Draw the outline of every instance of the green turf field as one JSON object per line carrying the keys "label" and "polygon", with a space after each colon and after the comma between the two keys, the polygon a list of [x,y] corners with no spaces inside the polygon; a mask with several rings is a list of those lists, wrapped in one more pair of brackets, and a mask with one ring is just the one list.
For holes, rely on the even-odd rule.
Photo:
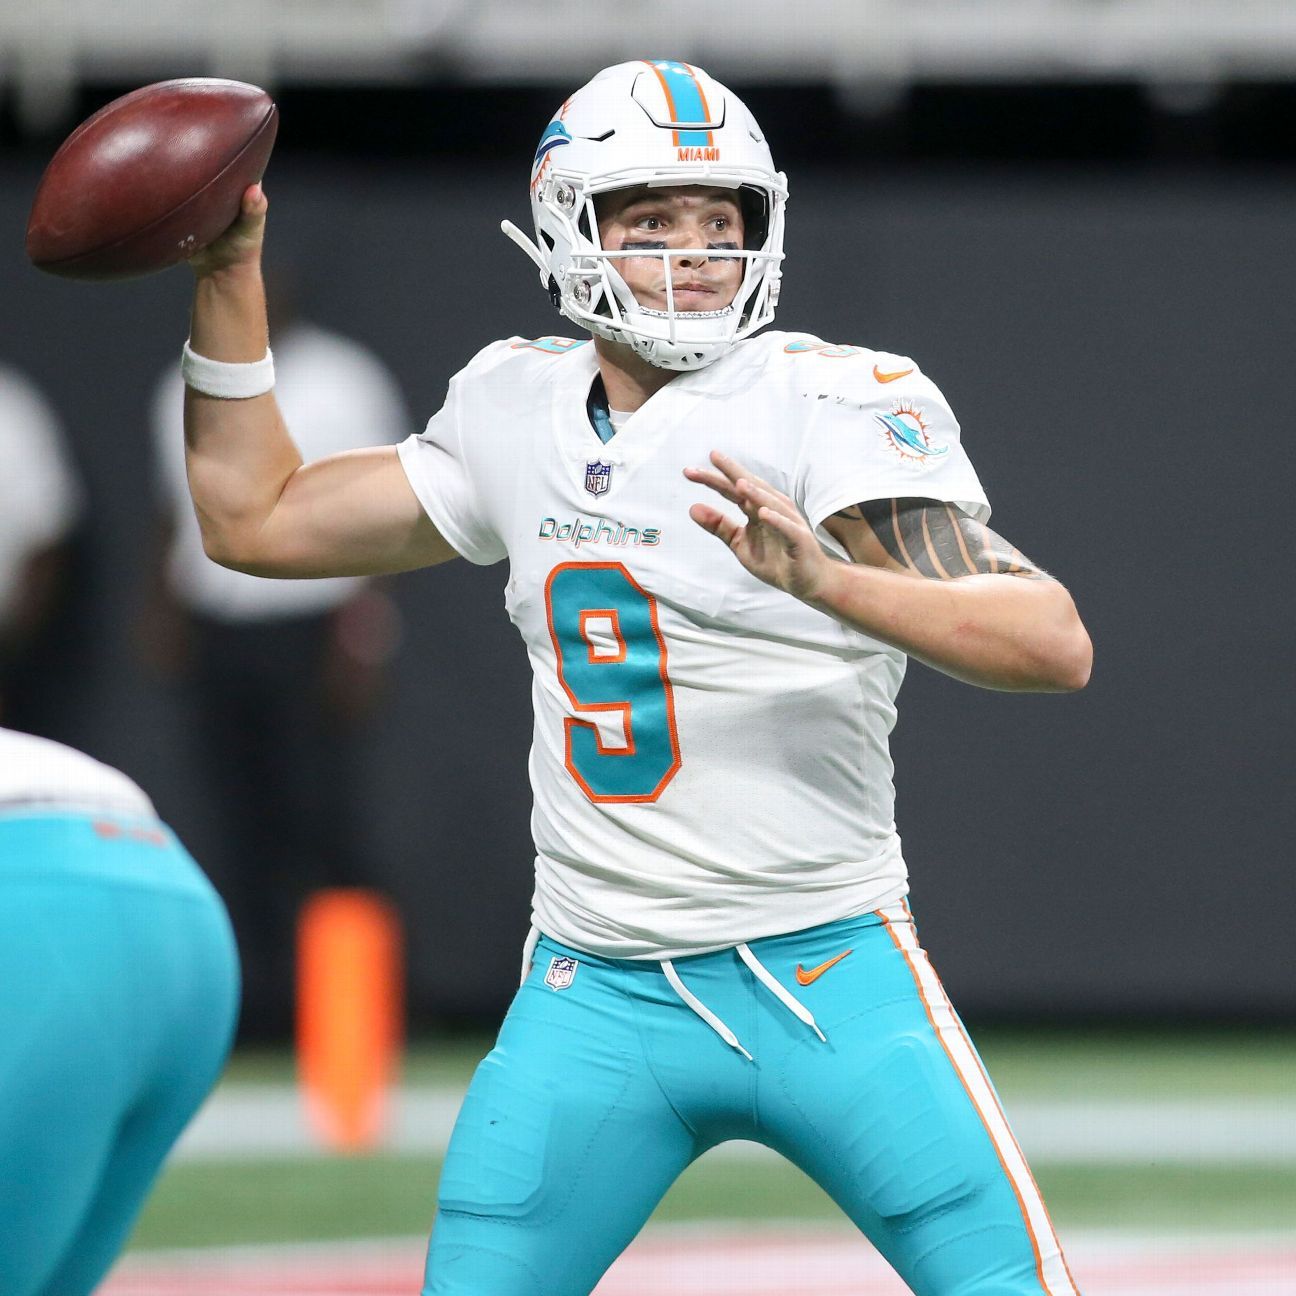
{"label": "green turf field", "polygon": [[[145,1248],[423,1234],[431,1222],[439,1164],[435,1157],[382,1155],[349,1159],[327,1157],[174,1164],[165,1173],[132,1239],[134,1247]],[[1044,1099],[1074,1102],[1130,1098],[1148,1101],[1151,1120],[1160,1102],[1290,1100],[1296,1112],[1296,1032],[1227,1031],[1147,1034],[1126,1031],[1079,1035],[1058,1032],[984,1031],[977,1033],[981,1050],[1011,1115],[1014,1100]],[[1296,1161],[1249,1165],[1216,1160],[1208,1164],[1035,1164],[1036,1175],[1058,1227],[1186,1230],[1285,1229],[1296,1216]],[[660,1208],[659,1218],[673,1220],[790,1218],[831,1219],[837,1215],[833,1204],[794,1168],[775,1161],[704,1158],[680,1180]],[[406,1084],[447,1086],[464,1084],[489,1041],[461,1038],[416,1048],[404,1068]],[[286,1054],[246,1053],[233,1060],[225,1085],[286,1083],[293,1073]]]}
{"label": "green turf field", "polygon": [[[1296,1100],[1296,1029],[1216,1028],[1161,1032],[1120,1028],[1079,1032],[1051,1028],[1034,1030],[993,1028],[973,1031],[978,1048],[1006,1102],[1016,1095],[1050,1095],[1083,1099],[1097,1092],[1158,1098],[1181,1096],[1285,1096]],[[410,1084],[466,1084],[477,1062],[490,1047],[490,1038],[458,1035],[413,1046],[405,1059],[402,1078]],[[254,1049],[240,1052],[231,1059],[225,1078],[228,1083],[289,1082],[295,1075],[288,1051]]]}

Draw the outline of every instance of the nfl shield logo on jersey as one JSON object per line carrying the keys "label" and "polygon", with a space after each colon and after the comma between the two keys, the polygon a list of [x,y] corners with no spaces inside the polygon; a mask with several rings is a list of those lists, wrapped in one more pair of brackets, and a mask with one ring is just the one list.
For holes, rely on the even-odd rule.
{"label": "nfl shield logo on jersey", "polygon": [[587,492],[594,496],[598,496],[609,490],[612,465],[595,461],[586,464],[584,486]]}
{"label": "nfl shield logo on jersey", "polygon": [[545,977],[545,984],[557,992],[569,987],[573,981],[578,965],[577,960],[569,957],[553,957]]}

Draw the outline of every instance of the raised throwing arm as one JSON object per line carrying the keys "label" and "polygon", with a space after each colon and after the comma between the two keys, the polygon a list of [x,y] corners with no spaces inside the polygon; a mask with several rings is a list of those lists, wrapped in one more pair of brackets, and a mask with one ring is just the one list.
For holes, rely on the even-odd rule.
{"label": "raised throwing arm", "polygon": [[[262,576],[295,577],[377,574],[431,565],[457,556],[423,511],[392,447],[351,451],[305,465],[285,426],[272,390],[246,399],[219,398],[185,388],[185,430],[188,479],[208,556],[224,565]],[[229,364],[250,364],[266,356],[268,332],[260,256],[268,204],[259,184],[245,192],[240,218],[225,235],[189,262],[196,276],[189,347],[200,356]]]}

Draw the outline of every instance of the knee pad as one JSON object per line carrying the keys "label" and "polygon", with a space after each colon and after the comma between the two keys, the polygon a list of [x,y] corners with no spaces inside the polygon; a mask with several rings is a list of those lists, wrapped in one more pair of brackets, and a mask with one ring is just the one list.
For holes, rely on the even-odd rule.
{"label": "knee pad", "polygon": [[502,1252],[472,1246],[453,1244],[437,1247],[434,1240],[429,1256],[422,1296],[501,1296],[555,1296],[557,1285],[544,1283],[526,1264]]}

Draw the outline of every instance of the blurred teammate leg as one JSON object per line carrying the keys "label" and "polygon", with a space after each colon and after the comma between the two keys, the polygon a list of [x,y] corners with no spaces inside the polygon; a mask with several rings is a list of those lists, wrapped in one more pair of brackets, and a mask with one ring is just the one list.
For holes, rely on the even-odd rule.
{"label": "blurred teammate leg", "polygon": [[213,1088],[228,1056],[238,1012],[238,967],[232,932],[219,904],[184,901],[154,914],[168,935],[158,953],[158,974],[171,987],[165,1037],[151,1082],[122,1121],[100,1172],[96,1189],[63,1260],[42,1296],[56,1296],[93,1291],[122,1249],[171,1148]]}
{"label": "blurred teammate leg", "polygon": [[237,960],[224,908],[182,849],[155,825],[138,826],[139,836],[97,837],[88,818],[0,823],[8,870],[0,882],[0,977],[8,992],[0,998],[0,1145],[6,1150],[0,1181],[0,1288],[7,1296],[79,1296],[92,1290],[120,1250],[167,1152],[214,1082],[227,1054],[237,1009]]}
{"label": "blurred teammate leg", "polygon": [[[107,918],[113,908],[102,894],[89,895],[65,884],[6,882],[0,912],[0,1017],[0,1143],[4,1150],[0,1176],[0,1291],[28,1296],[41,1291],[77,1229],[106,1159],[125,1084],[107,1065],[99,1031],[107,1013],[117,1014],[117,1006],[104,1000],[104,964],[87,949],[72,967],[63,952],[62,930],[79,936],[96,909]],[[100,986],[85,993],[79,983],[85,969]]]}

